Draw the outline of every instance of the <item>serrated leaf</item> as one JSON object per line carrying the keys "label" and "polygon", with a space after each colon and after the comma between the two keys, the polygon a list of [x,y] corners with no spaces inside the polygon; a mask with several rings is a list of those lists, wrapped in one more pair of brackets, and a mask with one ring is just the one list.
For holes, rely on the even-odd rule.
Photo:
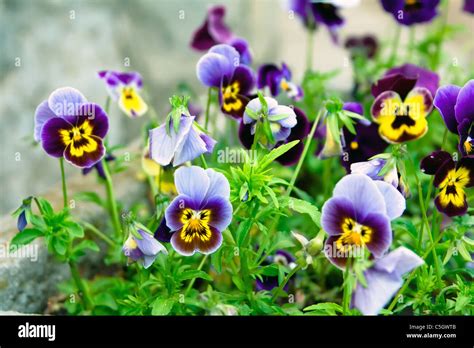
{"label": "serrated leaf", "polygon": [[252,219],[248,219],[243,221],[239,224],[236,234],[236,238],[237,246],[240,248],[243,244],[253,224],[253,220]]}
{"label": "serrated leaf", "polygon": [[157,298],[154,302],[152,306],[152,315],[156,315],[163,316],[167,315],[170,313],[175,302],[173,299],[167,299]]}
{"label": "serrated leaf", "polygon": [[314,223],[319,227],[320,227],[320,223],[321,215],[317,207],[306,201],[301,200],[296,198],[289,198],[288,201],[288,208],[296,212],[308,214],[311,218]]}
{"label": "serrated leaf", "polygon": [[335,303],[327,302],[325,303],[321,303],[309,306],[303,309],[303,311],[318,311],[329,314],[334,315],[337,313],[342,313],[343,311],[342,307]]}
{"label": "serrated leaf", "polygon": [[49,216],[53,215],[54,211],[51,205],[46,199],[39,197],[37,197],[36,200],[40,207],[40,209],[43,213],[45,215]]}
{"label": "serrated leaf", "polygon": [[182,281],[190,279],[199,278],[211,281],[213,280],[211,276],[204,272],[200,270],[188,270],[179,274],[177,278],[178,278],[179,281]]}
{"label": "serrated leaf", "polygon": [[275,148],[269,153],[266,155],[262,157],[262,158],[259,162],[259,169],[262,170],[272,163],[279,157],[288,151],[299,143],[299,140],[295,140],[293,141]]}

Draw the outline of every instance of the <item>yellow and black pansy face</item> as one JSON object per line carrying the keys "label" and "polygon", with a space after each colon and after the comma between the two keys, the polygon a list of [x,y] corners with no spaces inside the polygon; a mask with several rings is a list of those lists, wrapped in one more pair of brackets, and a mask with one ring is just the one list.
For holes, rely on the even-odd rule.
{"label": "yellow and black pansy face", "polygon": [[372,234],[372,230],[370,227],[359,224],[354,219],[350,218],[345,218],[342,223],[342,233],[336,241],[336,247],[340,250],[344,252],[349,252],[355,247],[364,247],[366,243],[370,243]]}
{"label": "yellow and black pansy face", "polygon": [[62,129],[59,131],[61,140],[68,149],[72,157],[82,157],[86,153],[92,153],[98,150],[99,144],[100,139],[92,134],[93,130],[93,127],[90,122],[87,120],[82,123],[82,124],[74,126],[68,129]]}
{"label": "yellow and black pansy face", "polygon": [[222,105],[223,111],[229,114],[242,114],[245,107],[245,103],[240,95],[241,87],[239,81],[234,81],[229,84],[222,86]]}
{"label": "yellow and black pansy face", "polygon": [[148,106],[137,92],[135,88],[130,86],[128,87],[123,87],[119,99],[119,106],[123,112],[124,112],[130,117],[137,117],[141,116],[147,112]]}
{"label": "yellow and black pansy face", "polygon": [[426,118],[432,109],[433,100],[430,92],[426,88],[417,87],[410,92],[403,101],[399,94],[393,91],[386,91],[380,94],[373,103],[371,110],[373,119],[379,126],[379,133],[382,138],[388,142],[397,144],[420,138],[428,131],[428,124]]}
{"label": "yellow and black pansy face", "polygon": [[452,160],[446,161],[436,173],[434,183],[439,189],[439,193],[436,198],[435,202],[438,209],[449,216],[454,216],[466,214],[467,209],[466,188],[474,186],[474,159],[468,158],[467,157],[460,160],[457,165]]}

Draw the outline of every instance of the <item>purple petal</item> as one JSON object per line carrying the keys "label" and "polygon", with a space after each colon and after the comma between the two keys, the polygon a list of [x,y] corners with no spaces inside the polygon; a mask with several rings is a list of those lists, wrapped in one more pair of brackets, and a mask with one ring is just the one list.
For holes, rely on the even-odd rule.
{"label": "purple petal", "polygon": [[108,118],[105,112],[99,105],[92,103],[86,103],[81,106],[78,111],[78,116],[83,118],[87,118],[93,129],[92,134],[96,136],[104,139],[108,131]]}
{"label": "purple petal", "polygon": [[227,179],[223,174],[216,171],[212,169],[205,169],[206,173],[209,179],[209,186],[207,191],[205,199],[207,199],[218,196],[222,197],[229,200],[230,194],[230,187],[229,183]]}
{"label": "purple petal", "polygon": [[160,224],[154,234],[154,236],[158,241],[163,242],[170,242],[171,236],[172,234],[170,229],[167,225],[166,219],[165,217],[161,220]]}
{"label": "purple petal", "polygon": [[214,252],[221,246],[222,242],[222,234],[214,228],[210,226],[211,235],[209,241],[204,241],[197,237],[193,238],[190,242],[186,242],[183,237],[183,234],[181,230],[174,233],[171,239],[171,244],[176,251],[180,254],[185,256],[189,256],[193,255],[197,251],[198,251],[204,254],[210,254]]}
{"label": "purple petal", "polygon": [[197,76],[201,83],[206,86],[211,87],[220,87],[222,79],[226,76],[231,76],[234,69],[232,64],[225,56],[218,54],[210,52],[206,54],[198,61],[196,69]]}
{"label": "purple petal", "polygon": [[343,233],[342,229],[343,221],[347,218],[356,219],[356,213],[353,205],[351,201],[344,197],[334,197],[325,202],[322,208],[321,221],[321,226],[327,234],[331,236],[338,235]]}
{"label": "purple petal", "polygon": [[44,125],[48,120],[56,116],[49,107],[47,99],[38,106],[35,112],[35,122],[34,137],[37,142],[41,141],[41,132]]}
{"label": "purple petal", "polygon": [[438,150],[433,152],[429,155],[422,159],[420,166],[422,172],[428,175],[434,175],[439,168],[447,161],[451,161],[452,159],[451,155],[447,152]]}
{"label": "purple petal", "polygon": [[343,110],[350,111],[360,115],[364,115],[363,107],[362,104],[355,102],[345,102],[343,106]]}
{"label": "purple petal", "polygon": [[473,105],[474,97],[474,80],[469,80],[459,92],[456,103],[455,108],[455,116],[458,123],[462,122],[466,119],[474,123],[474,109]]}
{"label": "purple petal", "polygon": [[386,75],[401,74],[408,78],[416,79],[416,87],[423,87],[429,90],[432,96],[434,96],[439,86],[439,76],[434,72],[416,65],[407,63],[401,66],[392,68],[386,72]]}
{"label": "purple petal", "polygon": [[76,112],[82,104],[87,102],[87,99],[83,95],[83,94],[76,89],[69,87],[66,87],[57,89],[50,94],[48,101],[48,105],[52,112],[58,116],[71,116],[76,115]]}
{"label": "purple petal", "polygon": [[386,204],[387,212],[388,217],[392,220],[401,216],[406,208],[406,202],[403,196],[395,187],[388,183],[383,181],[375,181],[375,185],[376,184],[380,192],[383,196]]}
{"label": "purple petal", "polygon": [[230,224],[232,220],[232,215],[233,209],[231,204],[229,200],[222,197],[216,196],[217,197],[210,198],[207,202],[203,207],[203,209],[209,209],[211,212],[210,216],[209,225],[215,228],[221,232],[225,230]]}
{"label": "purple petal", "polygon": [[184,194],[180,194],[172,201],[168,207],[165,212],[165,216],[166,224],[172,232],[176,231],[182,228],[183,224],[181,220],[183,210],[188,208],[194,210],[199,210],[201,206],[201,202],[193,200],[192,198]]}
{"label": "purple petal", "polygon": [[474,0],[464,0],[464,3],[463,10],[472,14],[474,14]]}
{"label": "purple petal", "polygon": [[69,130],[74,126],[68,122],[64,118],[56,117],[52,118],[45,123],[42,129],[41,136],[41,143],[44,150],[51,156],[59,158],[59,157],[63,157],[66,148],[66,144],[61,140],[60,133],[61,130]]}
{"label": "purple petal", "polygon": [[175,183],[177,190],[180,195],[185,195],[195,202],[200,205],[202,201],[206,198],[206,195],[210,186],[210,179],[205,170],[199,167],[195,166],[189,167],[181,167],[176,170],[174,175],[175,179]]}
{"label": "purple petal", "polygon": [[[240,56],[237,50],[233,47],[227,44],[220,44],[212,47],[209,51],[209,53],[213,53],[221,55],[225,57],[226,57],[227,61],[232,65],[232,69],[234,69],[240,65]],[[231,76],[230,74],[229,77]]]}
{"label": "purple petal", "polygon": [[213,150],[217,142],[216,140],[212,138],[208,135],[204,133],[202,133],[198,135],[200,136],[200,137],[205,144],[207,154],[208,153],[212,153]]}
{"label": "purple petal", "polygon": [[369,213],[362,219],[357,220],[363,225],[370,228],[372,232],[370,239],[366,244],[371,253],[377,258],[381,257],[388,249],[392,242],[392,233],[390,225],[390,221],[388,217],[384,214],[374,213]]}
{"label": "purple petal", "polygon": [[65,160],[74,165],[80,168],[86,168],[90,167],[94,165],[102,159],[105,154],[105,147],[101,138],[91,136],[93,137],[83,138],[79,145],[74,141],[68,145],[64,152],[64,156]]}
{"label": "purple petal", "polygon": [[455,115],[455,108],[456,102],[459,92],[461,89],[460,87],[453,85],[447,85],[439,88],[434,99],[434,105],[439,111],[442,116],[445,123],[448,129],[453,133],[457,134],[457,123]]}
{"label": "purple petal", "polygon": [[136,242],[139,248],[142,252],[145,255],[152,256],[157,254],[161,251],[166,250],[163,245],[156,240],[152,235],[146,232],[139,229],[138,228],[138,232],[142,237],[142,239],[140,239],[136,238]]}
{"label": "purple petal", "polygon": [[[269,108],[269,112],[268,119],[273,122],[277,122],[283,127],[287,128],[291,128],[295,126],[297,122],[296,117],[296,115],[293,109],[287,106],[281,105],[279,105],[270,109]],[[282,115],[287,115],[287,117],[283,119],[281,119],[277,121],[273,121],[274,116],[280,116]]]}
{"label": "purple petal", "polygon": [[202,139],[197,130],[192,127],[191,128],[187,135],[179,145],[177,146],[173,162],[173,166],[178,166],[188,161],[190,161],[198,157],[203,154],[208,152],[208,144]]}
{"label": "purple petal", "polygon": [[416,254],[412,251],[404,247],[398,247],[398,248],[384,256],[384,257],[376,261],[373,267],[378,270],[383,271],[394,274],[400,277],[414,269],[424,263],[423,259]]}
{"label": "purple petal", "polygon": [[247,41],[245,39],[241,38],[234,38],[228,42],[228,44],[235,48],[239,53],[240,57],[240,63],[246,65],[250,65],[252,62],[252,53]]}

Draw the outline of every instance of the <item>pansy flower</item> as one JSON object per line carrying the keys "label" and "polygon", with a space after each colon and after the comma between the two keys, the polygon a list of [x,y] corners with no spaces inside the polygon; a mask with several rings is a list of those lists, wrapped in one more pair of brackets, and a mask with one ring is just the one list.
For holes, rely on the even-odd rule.
{"label": "pansy flower", "polygon": [[390,221],[400,216],[405,209],[405,198],[391,185],[382,181],[374,181],[364,174],[349,174],[341,179],[335,186],[332,198],[325,203],[322,209],[321,221],[322,227],[329,236],[325,244],[325,255],[337,267],[344,268],[348,258],[362,257],[365,249],[369,250],[374,257],[379,258],[387,251],[392,241],[392,233],[390,225]]}
{"label": "pansy flower", "polygon": [[473,14],[474,14],[474,0],[464,0],[463,12],[464,11]]}
{"label": "pansy flower", "polygon": [[127,257],[132,261],[138,261],[143,265],[145,269],[151,266],[154,261],[159,253],[162,252],[166,254],[168,253],[166,248],[148,232],[143,228],[137,227],[129,236],[125,242],[122,249],[123,253]]}
{"label": "pansy flower", "polygon": [[[279,264],[293,269],[296,265],[294,257],[288,252],[284,250],[277,250],[274,255],[269,256],[262,264],[262,266],[274,264]],[[279,286],[279,281],[278,276],[268,276],[262,275],[262,279],[258,278],[256,280],[256,291],[270,291],[275,288]],[[283,290],[288,291],[290,281],[294,280],[290,278],[290,280],[285,286]]]}
{"label": "pansy flower", "polygon": [[223,44],[212,47],[197,63],[197,75],[199,80],[207,87],[216,87],[219,91],[219,101],[223,112],[235,118],[241,118],[248,102],[250,93],[254,86],[255,80],[253,72],[249,67],[240,64],[240,55],[234,48],[228,45]]}
{"label": "pansy flower", "polygon": [[374,57],[377,52],[378,48],[378,44],[377,40],[374,36],[370,35],[366,35],[364,36],[351,36],[347,38],[345,42],[344,47],[350,51],[353,59],[356,56],[360,56],[371,59]]}
{"label": "pansy flower", "polygon": [[303,91],[301,87],[292,82],[292,74],[290,70],[286,64],[284,62],[280,68],[273,64],[266,64],[262,65],[259,69],[258,74],[257,84],[259,89],[262,89],[266,87],[270,89],[272,96],[276,97],[282,92],[286,93],[288,97],[296,101],[300,100],[303,96]]}
{"label": "pansy flower", "polygon": [[[291,129],[291,133],[286,139],[275,144],[275,148],[295,140],[301,140],[295,146],[276,159],[281,165],[290,166],[296,164],[299,160],[304,149],[304,145],[303,140],[308,136],[310,129],[310,123],[306,115],[301,109],[294,107],[293,110],[296,116],[296,125]],[[247,149],[251,148],[253,143],[255,134],[252,134],[252,124],[246,124],[242,121],[239,128],[239,138],[241,142]]]}
{"label": "pansy flower", "polygon": [[194,123],[195,116],[188,116],[182,115],[179,124],[178,130],[174,128],[173,119],[169,120],[169,124],[164,124],[149,131],[150,157],[156,162],[162,166],[167,166],[172,162],[173,166],[178,166],[186,162],[194,159],[205,153],[210,153],[213,151],[216,141],[198,128]]}
{"label": "pansy flower", "polygon": [[372,266],[364,271],[364,276],[366,283],[364,285],[358,282],[352,295],[351,306],[357,308],[363,315],[377,315],[385,306],[389,300],[393,297],[403,284],[402,276],[425,263],[420,257],[410,250],[404,247],[400,247],[375,261]]}
{"label": "pansy flower", "polygon": [[440,1],[438,0],[381,0],[384,10],[392,14],[393,16],[400,24],[408,26],[415,24],[428,22],[438,15],[437,8]]}
{"label": "pansy flower", "polygon": [[464,215],[467,211],[468,206],[465,189],[474,186],[474,158],[464,157],[455,162],[449,153],[442,151],[435,151],[423,159],[420,166],[422,171],[426,174],[430,175],[434,175],[434,185],[440,190],[436,197],[435,202],[437,209],[450,217],[455,216]]}
{"label": "pansy flower", "polygon": [[175,184],[179,194],[170,204],[165,213],[166,223],[172,234],[171,239],[171,244],[176,251],[182,255],[187,256],[193,255],[196,251],[205,254],[210,254],[216,251],[222,243],[222,232],[230,225],[232,218],[232,206],[229,200],[230,192],[230,184],[223,174],[217,172],[212,169],[203,169],[194,165],[190,167],[181,167],[175,171]]}
{"label": "pansy flower", "polygon": [[382,138],[388,142],[395,144],[417,139],[423,136],[428,131],[428,123],[426,118],[432,110],[433,102],[432,91],[436,89],[438,78],[436,74],[430,72],[428,76],[427,70],[412,66],[409,68],[418,71],[418,75],[408,74],[401,72],[392,71],[387,75],[375,83],[372,87],[372,93],[375,98],[371,108],[371,112],[374,122],[379,125],[379,133]]}
{"label": "pansy flower", "polygon": [[120,72],[107,70],[97,72],[99,77],[105,82],[110,96],[113,100],[118,102],[119,108],[128,116],[133,118],[141,116],[147,112],[148,106],[137,92],[142,88],[143,84],[141,75],[137,72]]}
{"label": "pansy flower", "polygon": [[339,11],[341,7],[352,7],[360,2],[355,0],[349,1],[335,0],[323,1],[301,0],[289,0],[289,9],[302,19],[303,23],[308,29],[313,30],[319,25],[323,25],[327,27],[333,40],[337,41],[337,31],[344,23],[344,19],[340,16]]}
{"label": "pansy flower", "polygon": [[252,55],[247,41],[241,38],[235,36],[225,23],[224,19],[226,11],[225,7],[221,5],[217,5],[209,8],[204,22],[193,34],[192,39],[190,44],[192,48],[198,51],[205,51],[218,44],[227,44],[235,48],[239,53],[241,57],[241,64],[250,65],[252,60]]}
{"label": "pansy flower", "polygon": [[474,107],[473,103],[474,97],[474,80],[470,80],[462,88],[454,85],[449,85],[441,87],[437,92],[434,101],[434,105],[440,112],[448,129],[454,134],[458,134],[460,138],[459,147],[460,152],[465,156],[474,157]]}
{"label": "pansy flower", "polygon": [[[263,123],[268,122],[271,134],[273,139],[268,139],[267,135],[264,137],[260,137],[259,141],[265,145],[273,147],[275,143],[286,140],[289,136],[293,127],[295,127],[297,123],[297,118],[294,110],[288,106],[280,105],[278,103],[275,99],[267,97],[262,98],[258,97],[249,102],[246,108],[243,119],[243,123],[250,126],[250,131],[251,135],[256,135],[257,126]],[[265,103],[261,103],[263,99]],[[270,140],[274,140],[271,144]]]}
{"label": "pansy flower", "polygon": [[41,142],[43,148],[50,156],[58,158],[64,157],[70,163],[81,168],[89,168],[101,160],[105,153],[105,148],[103,144],[103,139],[106,135],[108,130],[108,117],[99,105],[87,102],[86,98],[77,90],[73,88],[66,87],[58,89],[51,93],[48,100],[43,101],[37,108],[35,114],[35,139]]}

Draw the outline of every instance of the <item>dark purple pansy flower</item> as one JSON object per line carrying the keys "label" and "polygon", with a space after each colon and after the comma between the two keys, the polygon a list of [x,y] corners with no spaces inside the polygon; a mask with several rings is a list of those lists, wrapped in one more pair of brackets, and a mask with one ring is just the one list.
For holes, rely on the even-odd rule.
{"label": "dark purple pansy flower", "polygon": [[63,157],[70,163],[81,168],[89,168],[101,160],[105,153],[105,148],[102,141],[108,130],[108,117],[99,105],[93,103],[89,103],[81,93],[75,89],[67,87],[55,90],[50,96],[48,100],[42,102],[35,111],[35,139],[41,142],[43,148],[50,156],[58,158]]}
{"label": "dark purple pansy flower", "polygon": [[400,216],[405,209],[405,199],[393,186],[383,181],[374,181],[364,174],[349,174],[341,179],[335,186],[332,198],[327,201],[322,208],[321,223],[324,230],[329,236],[325,244],[325,255],[333,264],[340,268],[344,268],[348,258],[363,257],[366,247],[374,257],[379,258],[387,251],[392,241],[392,233],[390,225],[390,221]]}
{"label": "dark purple pansy flower", "polygon": [[450,217],[455,216],[464,215],[467,211],[468,206],[465,189],[474,186],[474,158],[464,157],[457,162],[454,161],[450,154],[444,151],[435,151],[423,159],[420,166],[421,170],[426,174],[430,175],[434,175],[434,185],[440,190],[436,197],[435,202],[437,209]]}
{"label": "dark purple pansy flower", "polygon": [[145,269],[151,266],[157,256],[161,252],[167,254],[167,249],[150,234],[143,229],[137,228],[135,233],[137,234],[131,233],[126,241],[123,246],[122,250],[124,254],[128,258],[133,261],[138,261],[142,264]]}
{"label": "dark purple pansy flower", "polygon": [[213,47],[197,62],[197,77],[204,86],[218,88],[219,92],[219,100],[223,112],[237,118],[241,118],[249,99],[250,92],[253,88],[255,83],[255,78],[252,70],[245,65],[240,65],[240,54],[236,49],[228,45],[222,44]]}
{"label": "dark purple pansy flower", "polygon": [[224,6],[220,5],[209,7],[205,21],[193,34],[192,39],[190,44],[192,48],[198,51],[205,51],[218,44],[227,44],[235,48],[239,53],[241,57],[241,64],[250,65],[252,60],[252,55],[247,41],[242,38],[235,37],[224,21],[226,10]]}
{"label": "dark purple pansy flower", "polygon": [[142,76],[137,72],[119,72],[110,70],[98,71],[98,77],[106,83],[107,90],[111,98],[118,103],[120,109],[128,116],[132,118],[141,116],[146,113],[148,109],[147,105],[138,93],[138,91],[143,87]]}
{"label": "dark purple pansy flower", "polygon": [[439,86],[439,82],[440,78],[436,73],[432,71],[418,66],[413,64],[408,63],[403,65],[389,69],[385,74],[385,77],[398,74],[402,75],[410,79],[416,79],[415,87],[421,87],[425,88],[429,90],[432,96],[435,96],[437,90]]}
{"label": "dark purple pansy flower", "polygon": [[351,306],[357,308],[363,315],[377,315],[400,288],[403,283],[402,276],[407,273],[425,263],[420,257],[410,250],[404,247],[400,247],[376,260],[372,266],[363,272],[366,282],[366,287],[358,282],[352,295]]}
{"label": "dark purple pansy flower", "polygon": [[[269,256],[262,264],[263,265],[280,264],[292,268],[296,266],[294,257],[289,253],[283,250],[277,250],[273,256]],[[256,291],[270,291],[275,288],[279,286],[278,276],[267,276],[263,275],[262,279],[256,278]],[[288,291],[289,286],[293,279],[290,279],[283,289],[284,291]]]}
{"label": "dark purple pansy flower", "polygon": [[429,22],[438,14],[437,7],[440,1],[438,0],[381,0],[382,5],[385,10],[393,15],[393,16],[400,24],[409,26],[415,24]]}
{"label": "dark purple pansy flower", "polygon": [[460,138],[459,147],[460,152],[465,156],[474,157],[474,106],[473,102],[474,98],[474,80],[470,80],[462,88],[454,85],[449,85],[441,87],[436,94],[434,101],[434,105],[440,112],[448,129],[454,134],[458,134]]}
{"label": "dark purple pansy flower", "polygon": [[313,30],[319,25],[323,25],[327,27],[334,41],[337,39],[336,30],[344,24],[344,20],[339,13],[339,8],[353,2],[355,1],[352,1],[344,3],[343,1],[324,1],[302,0],[289,0],[289,9],[301,18],[304,24],[308,29]]}
{"label": "dark purple pansy flower", "polygon": [[474,0],[464,0],[464,3],[463,10],[469,13],[474,14]]}
{"label": "dark purple pansy flower", "polygon": [[269,86],[272,96],[278,96],[281,92],[285,92],[288,97],[296,101],[300,100],[303,96],[303,91],[301,87],[292,82],[292,74],[290,70],[286,64],[282,63],[281,69],[273,64],[266,64],[261,66],[258,71],[258,77],[257,82],[259,90]]}
{"label": "dark purple pansy flower", "polygon": [[352,36],[348,37],[346,41],[344,46],[351,52],[351,57],[360,56],[365,57],[370,59],[374,57],[377,52],[378,48],[378,41],[374,36],[370,35],[363,36]]}
{"label": "dark purple pansy flower", "polygon": [[154,234],[154,236],[158,241],[163,242],[170,243],[172,234],[170,228],[167,226],[165,217],[163,217],[160,224],[156,230]]}
{"label": "dark purple pansy flower", "polygon": [[195,166],[178,168],[175,173],[175,185],[179,194],[170,204],[165,212],[166,224],[172,233],[171,244],[178,253],[185,256],[192,256],[196,251],[205,254],[210,254],[216,251],[222,243],[222,233],[231,222],[233,209],[229,200],[230,192],[230,184],[223,174],[217,172],[212,169],[205,169]]}
{"label": "dark purple pansy flower", "polygon": [[[298,139],[301,141],[288,151],[276,159],[281,165],[290,166],[296,164],[299,160],[304,149],[304,145],[303,140],[308,136],[310,129],[310,123],[304,112],[295,106],[293,109],[296,116],[296,125],[292,128],[289,136],[284,141],[276,142],[275,148]],[[244,147],[251,149],[254,140],[254,136],[251,132],[252,125],[241,122],[239,129],[239,138]]]}
{"label": "dark purple pansy flower", "polygon": [[[89,174],[93,169],[96,169],[97,173],[98,174],[100,178],[105,179],[105,174],[102,162],[101,160],[91,167],[82,169],[82,174],[85,175]],[[106,162],[113,161],[116,159],[115,157],[109,154],[106,154],[104,158],[104,159]]]}

